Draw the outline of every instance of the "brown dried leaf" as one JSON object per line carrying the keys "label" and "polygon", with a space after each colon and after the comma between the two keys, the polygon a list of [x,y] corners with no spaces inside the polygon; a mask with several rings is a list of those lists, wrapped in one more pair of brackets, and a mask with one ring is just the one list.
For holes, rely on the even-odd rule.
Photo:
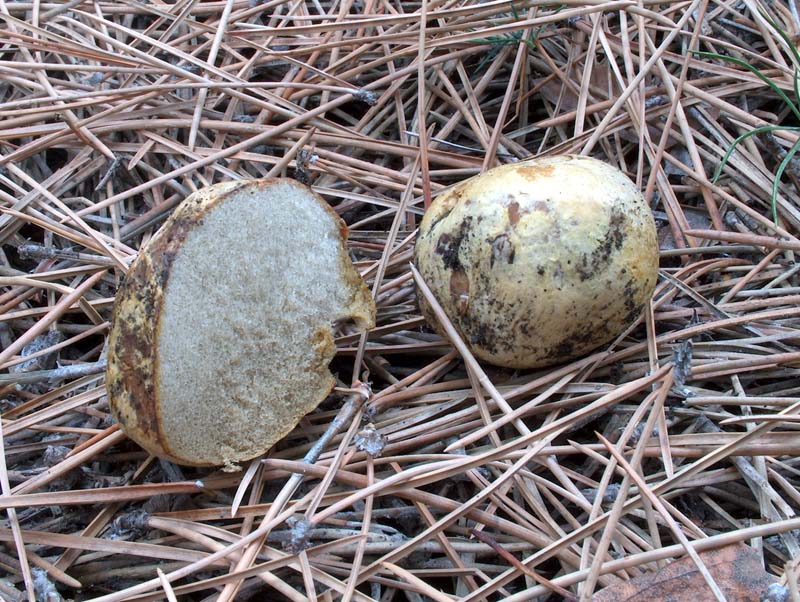
{"label": "brown dried leaf", "polygon": [[[621,581],[605,588],[592,597],[593,602],[693,602],[712,598],[712,594],[693,561],[687,556],[669,564],[659,571],[627,581]],[[760,556],[755,550],[743,544],[736,544],[701,553],[699,555],[727,599],[739,602],[759,602],[762,592],[777,579],[764,570]]]}

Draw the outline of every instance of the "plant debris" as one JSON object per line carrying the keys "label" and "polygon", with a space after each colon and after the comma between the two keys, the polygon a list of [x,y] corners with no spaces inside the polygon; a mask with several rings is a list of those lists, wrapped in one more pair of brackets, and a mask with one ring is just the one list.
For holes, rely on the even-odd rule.
{"label": "plant debris", "polygon": [[[800,456],[800,206],[797,187],[798,19],[791,2],[591,3],[544,4],[528,0],[442,2],[186,0],[171,2],[26,2],[0,1],[0,302],[0,598],[84,600],[344,600],[587,600],[620,587],[666,600],[667,569],[696,596],[701,586],[686,550],[695,550],[719,587],[743,587],[733,573],[759,581],[752,595],[797,597]],[[135,254],[184,198],[196,189],[221,181],[278,176],[302,178],[349,224],[349,251],[377,300],[378,326],[365,336],[340,327],[334,364],[338,390],[269,453],[240,472],[176,467],[158,461],[126,438],[110,417],[104,384],[106,338],[115,294]],[[480,365],[466,350],[428,329],[419,311],[410,261],[418,222],[433,197],[466,178],[498,164],[560,153],[582,153],[612,163],[638,184],[658,219],[662,277],[643,315],[617,340],[567,364],[526,372]]]}

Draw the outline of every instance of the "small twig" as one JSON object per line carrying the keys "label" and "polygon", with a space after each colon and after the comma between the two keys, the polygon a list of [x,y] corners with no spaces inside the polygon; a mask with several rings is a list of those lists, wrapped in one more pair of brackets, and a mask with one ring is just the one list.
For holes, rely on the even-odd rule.
{"label": "small twig", "polygon": [[18,247],[18,252],[22,258],[46,259],[51,258],[80,261],[97,265],[112,266],[116,265],[115,261],[106,257],[90,254],[77,252],[70,249],[60,249],[52,247],[46,247],[32,243],[27,243]]}
{"label": "small twig", "polygon": [[752,234],[746,234],[735,232],[711,230],[690,229],[684,232],[685,235],[704,239],[724,241],[761,246],[772,249],[780,249],[796,251],[800,251],[800,243],[797,239],[793,240],[780,239],[773,237]]}
{"label": "small twig", "polygon": [[[353,418],[372,393],[368,385],[362,383],[354,386],[359,392],[349,396],[333,420],[315,444],[311,447],[302,460],[304,464],[313,465],[336,434],[351,422]],[[249,568],[254,561],[257,553],[269,533],[263,526],[267,525],[284,510],[285,506],[297,490],[306,476],[301,473],[293,473],[276,497],[262,521],[262,526],[256,531],[259,535],[255,543],[245,550],[236,566],[237,571]],[[242,582],[237,580],[228,583],[220,596],[220,600],[231,599]]]}
{"label": "small twig", "polygon": [[94,191],[97,192],[103,189],[107,183],[111,178],[115,176],[117,170],[121,164],[121,158],[116,155],[112,162],[111,160],[106,171],[100,179],[95,187]]}
{"label": "small twig", "polygon": [[60,380],[69,379],[73,379],[95,374],[99,374],[105,371],[107,365],[106,360],[100,360],[96,362],[81,364],[73,364],[47,370],[40,370],[7,374],[0,374],[0,386],[7,384],[29,384],[41,382],[47,382],[52,383]]}

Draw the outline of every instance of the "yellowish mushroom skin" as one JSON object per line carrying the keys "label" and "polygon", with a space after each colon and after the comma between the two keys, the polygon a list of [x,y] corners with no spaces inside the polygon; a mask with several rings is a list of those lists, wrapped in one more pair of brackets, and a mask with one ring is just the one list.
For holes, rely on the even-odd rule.
{"label": "yellowish mushroom skin", "polygon": [[[652,212],[631,180],[611,165],[589,157],[561,155],[500,166],[461,183],[435,199],[422,220],[415,248],[415,262],[421,274],[464,341],[478,359],[500,366],[522,369],[556,364],[580,356],[614,339],[638,317],[656,285],[658,265],[658,245]],[[437,330],[441,329],[429,305],[420,297],[422,313]]]}

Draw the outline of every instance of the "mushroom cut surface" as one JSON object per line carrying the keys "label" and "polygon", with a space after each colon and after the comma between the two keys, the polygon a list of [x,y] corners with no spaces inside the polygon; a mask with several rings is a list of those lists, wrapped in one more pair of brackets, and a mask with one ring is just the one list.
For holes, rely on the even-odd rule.
{"label": "mushroom cut surface", "polygon": [[347,230],[340,218],[313,191],[291,180],[265,179],[213,185],[188,197],[139,253],[118,293],[110,341],[107,380],[111,409],[127,434],[149,452],[184,465],[232,465],[264,453],[325,398],[335,382],[327,366],[335,354],[333,324],[350,320],[363,329],[374,326],[375,308],[370,293],[348,257],[345,245]]}

